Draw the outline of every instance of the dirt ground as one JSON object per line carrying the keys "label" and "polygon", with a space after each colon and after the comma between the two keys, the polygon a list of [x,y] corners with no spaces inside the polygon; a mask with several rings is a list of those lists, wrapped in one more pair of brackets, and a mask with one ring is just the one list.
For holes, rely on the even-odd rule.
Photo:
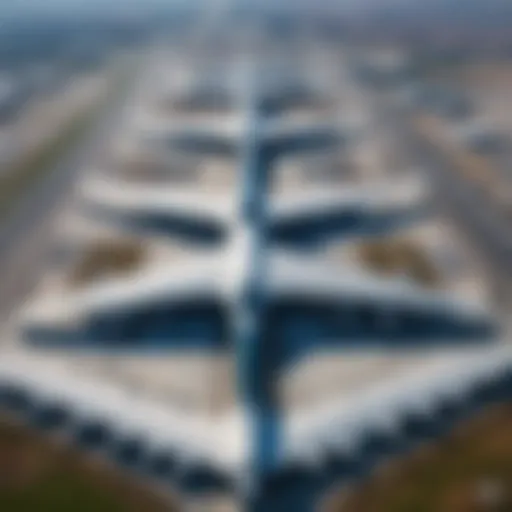
{"label": "dirt ground", "polygon": [[7,512],[70,512],[160,512],[177,510],[168,501],[158,497],[127,476],[122,475],[96,460],[79,455],[72,449],[38,436],[25,428],[0,420],[0,510]]}
{"label": "dirt ground", "polygon": [[337,497],[337,505],[329,509],[334,512],[512,512],[512,405],[491,410],[484,415],[459,428],[440,442],[430,446],[425,446],[406,459],[383,468],[373,478],[348,494]]}

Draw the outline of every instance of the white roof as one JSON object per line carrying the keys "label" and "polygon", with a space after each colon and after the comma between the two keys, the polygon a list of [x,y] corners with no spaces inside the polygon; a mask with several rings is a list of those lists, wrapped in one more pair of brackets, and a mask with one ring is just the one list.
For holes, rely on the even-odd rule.
{"label": "white roof", "polygon": [[337,299],[342,300],[359,298],[382,302],[383,308],[394,304],[403,306],[432,307],[438,310],[453,311],[459,314],[471,316],[486,316],[490,314],[485,305],[480,302],[465,300],[459,297],[452,297],[444,292],[426,289],[405,278],[396,278],[378,277],[362,271],[357,268],[347,268],[342,269],[325,262],[302,256],[280,253],[272,260],[269,270],[269,276],[267,288],[269,293],[274,296],[301,297]]}
{"label": "white roof", "polygon": [[153,134],[156,136],[169,136],[187,134],[214,134],[218,137],[224,137],[228,139],[238,139],[243,129],[244,117],[238,115],[206,116],[205,119],[185,118],[179,118],[173,121],[163,119],[149,113],[142,111],[135,120],[134,127],[142,133]]}
{"label": "white roof", "polygon": [[218,446],[222,439],[208,421],[173,409],[168,405],[159,404],[147,397],[135,396],[128,391],[113,384],[99,383],[80,377],[79,379],[64,370],[58,371],[53,367],[46,367],[41,363],[25,356],[4,354],[0,362],[0,381],[21,386],[27,389],[36,402],[47,403],[58,403],[70,410],[76,427],[82,422],[94,420],[104,421],[106,425],[112,427],[119,436],[131,436],[140,437],[156,450],[170,449],[185,462],[195,460],[208,461],[221,469],[231,469],[231,465],[239,463],[239,457],[223,458]]}
{"label": "white roof", "polygon": [[450,397],[453,401],[462,403],[467,399],[475,385],[497,378],[501,370],[512,368],[512,351],[503,345],[497,348],[472,349],[447,355],[434,362],[421,367],[415,367],[408,373],[358,391],[356,395],[346,395],[340,400],[306,412],[300,411],[292,414],[286,419],[284,441],[284,462],[301,461],[306,464],[315,462],[312,458],[311,447],[315,453],[316,462],[330,449],[355,455],[368,432],[400,436],[400,423],[412,412],[423,414],[427,417],[434,413],[434,407],[440,405],[444,398]]}
{"label": "white roof", "polygon": [[[175,269],[138,273],[130,277],[118,277],[109,279],[104,282],[87,286],[83,289],[52,301],[46,300],[28,307],[22,317],[22,322],[47,321],[54,317],[67,319],[78,318],[89,313],[123,309],[158,301],[172,301],[178,304],[203,298],[229,298],[229,291],[238,289],[232,278],[247,279],[245,275],[232,275],[237,266],[233,260],[244,256],[244,252],[231,254],[229,249],[227,253],[220,251],[179,266]],[[450,312],[472,318],[487,318],[492,314],[481,301],[467,300],[438,291],[426,289],[405,278],[378,277],[367,273],[358,268],[340,268],[322,260],[280,251],[269,252],[265,289],[269,297],[299,297],[321,300],[343,301],[360,299],[381,303],[383,308],[397,306],[403,307],[412,306]],[[226,288],[226,282],[233,285]]]}
{"label": "white roof", "polygon": [[164,184],[154,185],[135,185],[119,181],[97,180],[86,187],[83,192],[84,198],[87,202],[109,210],[130,213],[165,213],[171,216],[184,216],[193,219],[203,219],[209,222],[225,222],[233,216],[233,204],[225,197],[219,198],[203,191],[194,191]]}
{"label": "white roof", "polygon": [[329,189],[325,187],[319,187],[302,194],[297,194],[280,199],[271,203],[271,215],[282,221],[288,219],[292,220],[296,217],[307,217],[308,215],[327,214],[331,211],[338,209],[344,205],[372,209],[382,209],[402,211],[418,206],[424,194],[425,190],[422,182],[418,180],[411,181],[407,182],[386,182],[378,184],[357,184],[339,189]]}
{"label": "white roof", "polygon": [[21,322],[25,324],[42,321],[46,322],[54,318],[75,319],[96,312],[116,311],[158,301],[175,301],[180,304],[198,298],[205,298],[216,296],[220,288],[222,273],[217,269],[222,268],[213,258],[204,258],[182,265],[178,268],[167,271],[158,270],[149,272],[139,273],[129,277],[117,277],[87,286],[82,289],[54,299],[49,299],[29,305],[22,313]]}

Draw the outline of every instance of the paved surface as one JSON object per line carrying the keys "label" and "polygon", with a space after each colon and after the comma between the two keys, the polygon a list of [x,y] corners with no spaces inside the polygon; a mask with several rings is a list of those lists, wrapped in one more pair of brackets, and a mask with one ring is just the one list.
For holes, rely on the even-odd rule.
{"label": "paved surface", "polygon": [[55,91],[50,95],[35,97],[25,106],[16,119],[2,127],[0,139],[5,144],[0,144],[0,160],[5,169],[1,172],[8,172],[13,165],[27,154],[44,146],[62,131],[63,127],[96,101],[102,87],[106,85],[109,76],[103,70],[93,73],[80,76],[70,76],[65,85],[60,89]]}
{"label": "paved surface", "polygon": [[[31,289],[44,269],[53,246],[52,231],[55,214],[65,206],[65,198],[70,192],[79,172],[84,169],[85,165],[98,158],[113,127],[119,124],[126,98],[133,90],[128,90],[109,105],[83,142],[78,147],[74,146],[61,160],[43,182],[39,182],[27,193],[10,217],[0,229],[0,280],[2,284],[0,291],[0,316],[4,321]],[[140,82],[133,87],[141,87]]]}
{"label": "paved surface", "polygon": [[431,142],[417,133],[412,124],[410,115],[400,106],[391,104],[391,100],[381,98],[379,106],[381,121],[394,130],[402,141],[403,148],[418,165],[426,171],[434,188],[436,200],[441,208],[449,215],[461,230],[462,234],[471,242],[479,254],[491,279],[495,293],[509,304],[512,296],[512,238],[510,230],[497,210],[484,203],[476,190],[460,176],[449,156]]}

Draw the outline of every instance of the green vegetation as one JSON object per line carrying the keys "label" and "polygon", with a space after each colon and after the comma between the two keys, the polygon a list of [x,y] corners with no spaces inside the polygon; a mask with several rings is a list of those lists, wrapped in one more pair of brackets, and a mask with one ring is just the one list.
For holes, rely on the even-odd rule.
{"label": "green vegetation", "polygon": [[119,475],[105,464],[79,455],[72,450],[44,440],[27,429],[0,421],[0,510],[7,512],[147,512],[173,511],[173,507],[167,502],[158,498],[128,477]]}
{"label": "green vegetation", "polygon": [[411,456],[374,476],[370,481],[355,489],[342,506],[336,504],[328,509],[332,512],[444,512],[510,512],[512,508],[512,406],[494,408],[467,424],[461,426],[449,436],[434,445],[425,447]]}

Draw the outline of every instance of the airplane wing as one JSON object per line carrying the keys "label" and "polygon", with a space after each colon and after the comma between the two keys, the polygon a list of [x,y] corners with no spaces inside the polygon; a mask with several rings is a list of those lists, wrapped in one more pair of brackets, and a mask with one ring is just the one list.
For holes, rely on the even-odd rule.
{"label": "airplane wing", "polygon": [[112,220],[132,228],[138,228],[161,234],[181,236],[193,240],[219,241],[222,237],[231,212],[228,201],[216,199],[209,194],[194,191],[179,189],[165,185],[132,185],[121,182],[105,182],[101,181],[89,185],[82,193],[84,206],[95,216]]}
{"label": "airplane wing", "polygon": [[103,458],[127,470],[141,473],[153,483],[158,484],[174,485],[182,490],[192,487],[202,490],[223,489],[233,472],[237,462],[221,456],[216,447],[223,446],[223,439],[209,422],[174,409],[170,406],[133,393],[112,382],[100,382],[73,375],[66,367],[51,365],[27,354],[3,354],[0,363],[0,409],[18,420],[44,433],[58,435],[61,440],[79,447],[81,451]]}
{"label": "airplane wing", "polygon": [[420,345],[480,343],[494,339],[496,332],[496,323],[492,315],[484,305],[449,296],[446,292],[426,289],[403,278],[386,278],[373,276],[354,268],[341,270],[326,263],[284,253],[274,255],[269,266],[268,293],[272,330],[282,343],[284,360],[289,360],[315,350],[337,350],[352,346],[365,346],[374,347],[385,346],[414,347]]}
{"label": "airplane wing", "polygon": [[206,109],[215,111],[220,110],[228,110],[234,105],[234,95],[232,90],[225,84],[207,83],[200,86],[195,86],[190,90],[184,91],[175,99],[174,103],[178,110],[184,109],[193,111]]}
{"label": "airplane wing", "polygon": [[294,108],[313,105],[322,101],[322,96],[320,91],[316,91],[313,87],[302,83],[290,82],[292,83],[285,83],[274,89],[270,88],[267,94],[262,95],[260,102],[260,108],[268,115],[278,114],[283,111]]}
{"label": "airplane wing", "polygon": [[157,145],[187,153],[199,153],[205,155],[232,156],[238,151],[239,143],[240,124],[237,119],[220,120],[215,118],[209,120],[174,123],[153,120],[142,123],[141,134],[143,140],[149,144]]}
{"label": "airplane wing", "polygon": [[304,152],[319,151],[335,147],[343,142],[344,138],[339,127],[335,124],[325,123],[315,124],[309,123],[302,125],[291,125],[287,122],[272,122],[266,124],[263,135],[268,152],[273,156],[295,154]]}
{"label": "airplane wing", "polygon": [[322,474],[326,478],[325,485],[331,484],[339,478],[343,471],[356,470],[357,463],[364,463],[370,457],[373,463],[383,462],[385,458],[397,455],[406,447],[412,447],[419,442],[442,434],[460,418],[482,406],[488,405],[505,393],[510,381],[510,373],[512,366],[512,354],[508,348],[500,347],[492,350],[487,348],[446,354],[400,376],[394,375],[377,386],[372,386],[345,395],[306,412],[298,412],[287,417],[284,425],[282,466],[308,469]]}
{"label": "airplane wing", "polygon": [[271,235],[273,239],[287,245],[310,245],[321,244],[335,236],[357,236],[385,234],[415,222],[425,215],[426,209],[421,201],[422,197],[421,191],[417,189],[407,194],[398,194],[394,182],[383,186],[358,185],[340,190],[332,190],[322,189],[282,200],[275,204],[271,216]]}
{"label": "airplane wing", "polygon": [[170,270],[161,268],[150,273],[138,273],[127,278],[116,277],[96,284],[90,284],[76,291],[71,291],[58,300],[47,300],[29,305],[22,313],[19,319],[22,336],[27,343],[44,347],[53,346],[62,346],[87,350],[96,347],[108,349],[125,348],[141,349],[156,346],[165,349],[215,348],[221,346],[225,339],[225,320],[219,297],[221,260],[211,256]]}

